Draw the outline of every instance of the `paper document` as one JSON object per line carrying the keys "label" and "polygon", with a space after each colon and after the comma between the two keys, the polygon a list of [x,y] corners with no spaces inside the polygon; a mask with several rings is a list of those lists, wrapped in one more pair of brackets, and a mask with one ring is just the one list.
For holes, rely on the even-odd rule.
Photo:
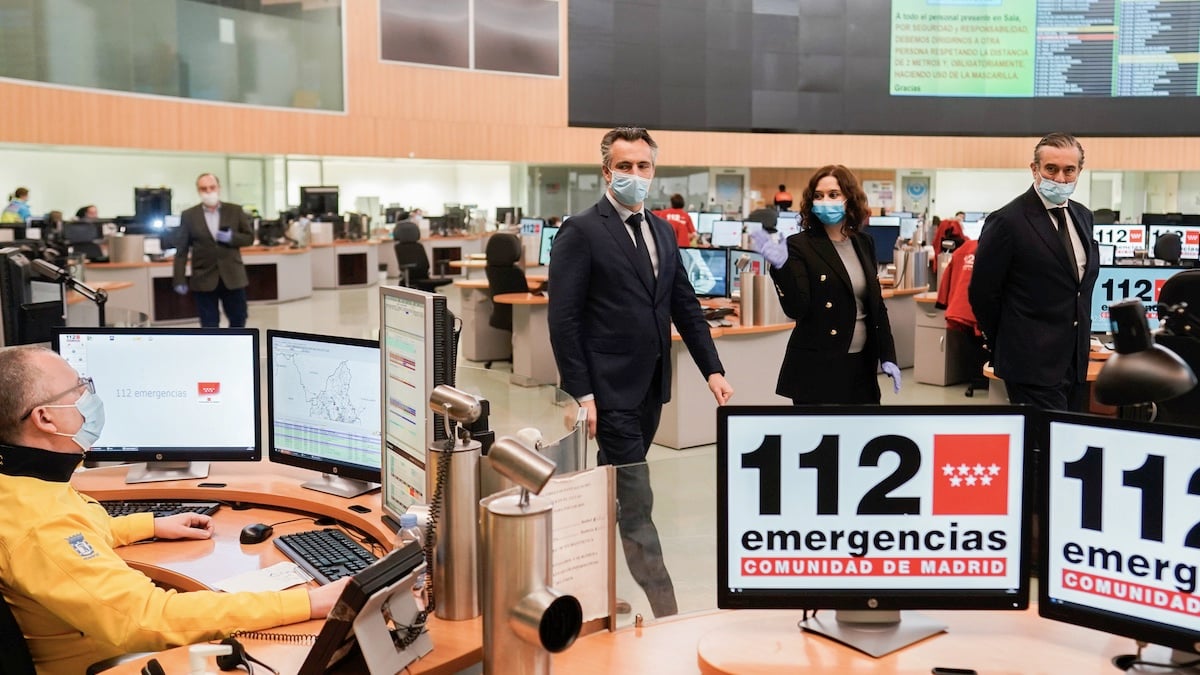
{"label": "paper document", "polygon": [[218,590],[232,593],[247,591],[255,592],[268,591],[278,591],[298,585],[307,583],[313,579],[293,562],[281,562],[269,567],[240,574],[218,582],[213,586]]}

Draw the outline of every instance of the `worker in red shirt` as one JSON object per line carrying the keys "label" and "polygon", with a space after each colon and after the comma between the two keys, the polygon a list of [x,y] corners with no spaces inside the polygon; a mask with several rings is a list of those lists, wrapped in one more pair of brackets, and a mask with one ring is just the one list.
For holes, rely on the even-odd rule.
{"label": "worker in red shirt", "polygon": [[690,247],[696,234],[695,226],[689,214],[684,210],[685,202],[682,194],[673,194],[670,198],[671,209],[659,210],[652,212],[667,221],[672,227],[676,236],[678,247]]}
{"label": "worker in red shirt", "polygon": [[778,210],[782,211],[789,210],[793,203],[793,198],[783,183],[778,186],[779,190],[774,196],[773,201]]}

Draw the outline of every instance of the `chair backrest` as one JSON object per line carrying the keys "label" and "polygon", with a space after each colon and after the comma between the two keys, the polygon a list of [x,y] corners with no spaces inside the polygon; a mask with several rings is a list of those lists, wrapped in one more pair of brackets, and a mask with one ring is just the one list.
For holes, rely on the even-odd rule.
{"label": "chair backrest", "polygon": [[420,236],[419,225],[410,221],[404,220],[396,223],[393,232],[393,238],[398,242],[415,242],[419,240]]}
{"label": "chair backrest", "polygon": [[1115,224],[1117,221],[1117,214],[1115,210],[1104,208],[1103,208],[1093,210],[1093,224],[1099,225],[1104,224]]}
{"label": "chair backrest", "polygon": [[423,245],[415,241],[397,241],[394,245],[395,255],[398,265],[402,266],[413,265],[409,274],[410,283],[419,280],[425,280],[429,278],[429,260]]}
{"label": "chair backrest", "polygon": [[1,602],[0,607],[0,675],[36,675],[36,671],[32,657],[20,628],[7,602]]}
{"label": "chair backrest", "polygon": [[[505,293],[525,293],[528,289],[524,270],[517,266],[521,253],[521,241],[516,235],[505,233],[492,234],[487,243],[485,252],[487,259],[485,270],[488,281],[490,297]],[[512,330],[512,305],[494,303],[488,325],[501,330]]]}
{"label": "chair backrest", "polygon": [[1155,242],[1153,254],[1154,258],[1166,261],[1171,264],[1175,264],[1179,262],[1181,255],[1181,240],[1178,234],[1172,232],[1168,232],[1160,235]]}
{"label": "chair backrest", "polygon": [[[1160,290],[1159,301],[1161,305],[1174,305],[1186,301],[1190,315],[1200,317],[1200,268],[1179,272],[1167,279]],[[1176,398],[1158,403],[1158,416],[1155,421],[1192,426],[1200,426],[1200,386],[1189,392]],[[1193,335],[1171,335],[1161,334],[1154,337],[1157,343],[1172,350],[1190,366],[1195,373],[1200,374],[1200,337]]]}

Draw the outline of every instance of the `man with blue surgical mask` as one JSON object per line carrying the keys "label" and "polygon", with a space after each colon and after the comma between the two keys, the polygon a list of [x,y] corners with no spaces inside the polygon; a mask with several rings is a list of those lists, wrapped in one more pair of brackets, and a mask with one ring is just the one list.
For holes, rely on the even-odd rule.
{"label": "man with blue surgical mask", "polygon": [[622,127],[608,132],[601,141],[602,172],[607,188],[596,204],[566,221],[555,239],[549,274],[549,331],[562,388],[578,399],[587,413],[589,434],[598,440],[598,464],[635,465],[617,470],[618,526],[631,574],[644,591],[657,618],[678,612],[672,582],[663,563],[658,535],[651,518],[652,497],[645,457],[658,427],[662,406],[671,396],[671,324],[675,325],[719,406],[733,396],[699,305],[682,263],[672,226],[643,208],[654,177],[657,145],[644,128]]}
{"label": "man with blue surgical mask", "polygon": [[40,674],[82,673],[94,662],[129,652],[157,651],[174,646],[228,637],[235,628],[252,631],[327,616],[348,578],[310,591],[303,587],[278,592],[222,593],[206,591],[179,593],[158,588],[143,573],[128,566],[114,548],[146,539],[210,539],[214,530],[211,516],[189,513],[157,518],[151,512],[111,518],[98,503],[74,490],[69,481],[86,453],[103,432],[105,410],[91,379],[80,376],[60,355],[41,347],[21,346],[0,349],[0,483],[0,500],[5,506],[5,517],[0,520],[0,591],[14,616]]}
{"label": "man with blue surgical mask", "polygon": [[1010,402],[1031,404],[1042,409],[1084,411],[1087,406],[1086,378],[1090,336],[1091,296],[1098,274],[1098,248],[1091,235],[1093,222],[1091,210],[1071,199],[1083,168],[1084,152],[1080,142],[1067,133],[1052,133],[1041,139],[1035,147],[1031,167],[1033,184],[1028,191],[988,216],[979,240],[968,296],[990,354],[995,374],[1005,382]]}

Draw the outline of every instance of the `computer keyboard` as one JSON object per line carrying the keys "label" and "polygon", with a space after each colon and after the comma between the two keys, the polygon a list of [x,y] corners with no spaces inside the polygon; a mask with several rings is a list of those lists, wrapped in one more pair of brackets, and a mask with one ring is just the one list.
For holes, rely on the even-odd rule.
{"label": "computer keyboard", "polygon": [[180,513],[191,512],[207,515],[211,515],[217,511],[221,505],[219,502],[199,501],[144,501],[133,500],[129,501],[115,500],[99,502],[111,517],[116,517],[138,513],[151,512],[157,517],[161,517],[173,515]]}
{"label": "computer keyboard", "polygon": [[275,544],[280,550],[321,584],[325,584],[347,576],[351,576],[361,571],[376,561],[377,557],[340,530],[329,528],[282,535],[274,539]]}

